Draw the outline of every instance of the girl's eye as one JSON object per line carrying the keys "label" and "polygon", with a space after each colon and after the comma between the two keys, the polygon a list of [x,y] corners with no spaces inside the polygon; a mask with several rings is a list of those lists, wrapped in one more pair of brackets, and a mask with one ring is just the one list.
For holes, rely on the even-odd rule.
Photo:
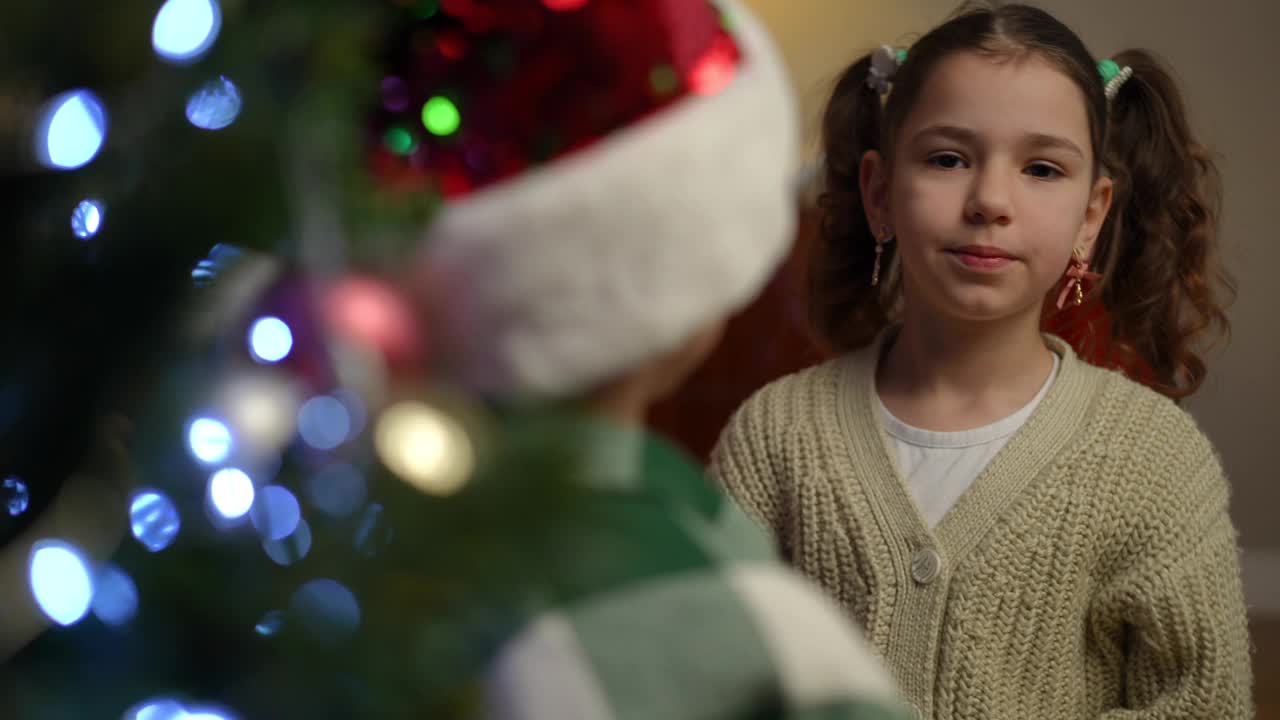
{"label": "girl's eye", "polygon": [[965,166],[965,162],[962,157],[957,154],[949,152],[945,152],[935,154],[929,157],[929,163],[934,166],[944,170],[953,170],[961,168]]}
{"label": "girl's eye", "polygon": [[1025,172],[1035,178],[1047,180],[1061,177],[1065,174],[1061,170],[1054,166],[1046,163],[1034,163],[1025,170]]}

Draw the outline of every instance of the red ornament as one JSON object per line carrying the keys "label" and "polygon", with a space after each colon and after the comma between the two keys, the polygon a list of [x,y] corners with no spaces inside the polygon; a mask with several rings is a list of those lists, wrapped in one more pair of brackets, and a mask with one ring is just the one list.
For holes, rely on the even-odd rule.
{"label": "red ornament", "polygon": [[386,361],[390,368],[412,369],[419,367],[426,353],[425,338],[410,302],[399,292],[383,281],[368,276],[352,275],[339,279],[325,292],[323,312],[325,323],[329,331],[366,348],[373,350]]}

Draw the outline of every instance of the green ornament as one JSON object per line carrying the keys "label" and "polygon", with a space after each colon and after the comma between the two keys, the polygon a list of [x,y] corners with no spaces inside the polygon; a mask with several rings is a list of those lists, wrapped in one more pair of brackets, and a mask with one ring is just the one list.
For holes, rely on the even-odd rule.
{"label": "green ornament", "polygon": [[1117,75],[1121,72],[1120,66],[1113,60],[1108,59],[1098,62],[1098,70],[1104,84],[1108,83]]}
{"label": "green ornament", "polygon": [[434,96],[425,103],[422,112],[422,121],[426,129],[433,134],[442,137],[451,135],[459,129],[461,122],[460,113],[456,105],[449,99],[443,96]]}

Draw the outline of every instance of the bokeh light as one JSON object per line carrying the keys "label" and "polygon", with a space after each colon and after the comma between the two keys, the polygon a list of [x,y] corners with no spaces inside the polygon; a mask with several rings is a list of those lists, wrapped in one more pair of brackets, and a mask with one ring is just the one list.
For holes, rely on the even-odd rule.
{"label": "bokeh light", "polygon": [[217,419],[206,417],[198,417],[190,423],[187,434],[188,446],[193,456],[202,463],[209,464],[215,464],[227,459],[232,447],[232,439],[230,431],[224,423]]}
{"label": "bokeh light", "polygon": [[289,604],[290,620],[294,621],[314,639],[327,644],[345,641],[358,629],[361,618],[359,605],[354,595],[339,582],[329,579],[318,579],[310,581],[299,588],[292,597]]}
{"label": "bokeh light", "polygon": [[16,476],[12,476],[4,479],[0,486],[0,501],[5,512],[12,517],[16,517],[26,511],[29,506],[30,495],[26,483]]}
{"label": "bokeh light", "polygon": [[254,632],[258,635],[264,637],[270,637],[275,635],[283,628],[285,620],[285,613],[281,610],[273,610],[266,613],[259,622],[254,626]]}
{"label": "bokeh light", "polygon": [[441,136],[448,136],[457,131],[461,123],[460,113],[456,105],[448,98],[441,96],[436,96],[431,98],[424,104],[422,112],[422,121],[425,128],[434,135]]}
{"label": "bokeh light", "polygon": [[253,504],[255,496],[255,489],[252,481],[246,473],[236,468],[225,468],[213,474],[209,481],[209,498],[218,514],[229,520],[237,519],[248,513]]}
{"label": "bokeh light", "polygon": [[384,107],[389,111],[398,113],[407,110],[410,102],[408,86],[402,78],[395,76],[388,76],[381,82],[381,88]]}
{"label": "bokeh light", "polygon": [[209,704],[188,706],[176,699],[170,698],[153,698],[133,706],[124,713],[121,720],[240,720],[238,715],[220,706]]}
{"label": "bokeh light", "polygon": [[317,396],[304,403],[298,411],[298,431],[304,442],[317,449],[329,450],[337,447],[347,440],[351,429],[351,418],[344,403],[335,397],[327,396]]}
{"label": "bokeh light", "polygon": [[138,607],[138,590],[133,580],[121,569],[114,565],[106,565],[97,575],[91,610],[97,618],[106,624],[114,626],[124,625],[135,617]]}
{"label": "bokeh light", "polygon": [[76,237],[85,241],[94,236],[99,232],[105,212],[104,205],[99,201],[87,199],[78,204],[71,214],[71,227]]}
{"label": "bokeh light", "polygon": [[408,129],[398,126],[393,126],[384,133],[383,142],[388,151],[394,154],[404,156],[410,155],[416,151],[418,146],[417,140]]}
{"label": "bokeh light", "polygon": [[223,271],[229,267],[244,254],[242,250],[232,245],[224,243],[220,243],[213,246],[206,257],[198,262],[196,267],[192,271],[192,279],[197,287],[203,287],[213,280]]}
{"label": "bokeh light", "polygon": [[380,504],[371,502],[362,515],[354,537],[354,547],[363,556],[367,558],[376,557],[378,553],[392,542],[394,535],[394,528],[387,522],[385,508]]}
{"label": "bokeh light", "polygon": [[137,704],[126,711],[121,720],[188,720],[188,715],[184,706],[175,699],[167,698],[153,698]]}
{"label": "bokeh light", "polygon": [[264,540],[262,544],[263,550],[272,561],[281,566],[289,566],[305,558],[311,549],[312,541],[312,535],[309,524],[304,520],[299,520],[294,531],[286,537],[278,540]]}
{"label": "bokeh light", "polygon": [[286,488],[278,485],[268,485],[257,491],[250,514],[253,526],[264,540],[280,540],[292,534],[296,529],[301,519],[300,505],[295,495]]}
{"label": "bokeh light", "polygon": [[[436,49],[442,56],[450,60],[459,60],[465,56],[469,50],[470,44],[466,35],[459,30],[443,30],[435,36]],[[467,10],[463,7],[455,7],[451,14],[466,14]],[[464,5],[471,0],[456,0]],[[446,4],[451,0],[445,0]]]}
{"label": "bokeh light", "polygon": [[240,455],[260,457],[277,451],[291,440],[296,429],[300,399],[295,385],[287,378],[271,370],[255,369],[228,379],[217,390],[213,405],[226,420],[240,441]]}
{"label": "bokeh light", "polygon": [[293,341],[292,333],[288,325],[281,319],[268,316],[256,320],[251,326],[249,336],[249,346],[254,357],[261,362],[274,363],[284,359],[292,349]]}
{"label": "bokeh light", "polygon": [[207,83],[189,97],[186,107],[186,116],[189,122],[196,127],[207,130],[218,130],[228,127],[238,118],[242,108],[242,100],[240,92],[236,85],[224,76],[220,77]]}
{"label": "bokeh light", "polygon": [[92,93],[85,90],[73,90],[57,96],[46,105],[36,132],[36,158],[47,167],[66,170],[76,169],[88,163],[96,157],[105,142],[107,129],[107,114],[100,100]]}
{"label": "bokeh light", "polygon": [[452,418],[433,408],[419,402],[403,402],[386,409],[377,421],[374,440],[377,452],[383,464],[402,479],[423,492],[435,495],[448,495],[460,489],[469,478],[474,466],[474,451],[466,431]]}
{"label": "bokeh light", "polygon": [[180,515],[173,501],[161,492],[154,490],[142,490],[135,494],[130,506],[130,523],[133,536],[146,548],[152,552],[158,552],[170,546],[180,531],[181,525]]}
{"label": "bokeh light", "polygon": [[89,611],[93,597],[93,584],[88,562],[80,551],[69,543],[59,540],[41,540],[34,545],[30,557],[29,580],[33,595],[40,609],[54,622],[63,626],[69,626],[81,620]]}
{"label": "bokeh light", "polygon": [[152,45],[157,54],[162,58],[177,64],[184,64],[195,60],[209,50],[216,40],[221,26],[221,8],[216,0],[168,0],[157,13],[152,30]]}
{"label": "bokeh light", "polygon": [[367,497],[367,485],[365,479],[358,469],[348,464],[336,463],[324,467],[308,478],[306,485],[306,494],[311,503],[322,512],[333,517],[346,517],[350,515],[364,503]]}

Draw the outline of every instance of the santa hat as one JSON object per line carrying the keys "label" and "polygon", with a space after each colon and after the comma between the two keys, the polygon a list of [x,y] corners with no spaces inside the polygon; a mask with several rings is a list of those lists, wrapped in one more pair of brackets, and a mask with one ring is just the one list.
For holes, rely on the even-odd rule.
{"label": "santa hat", "polygon": [[[509,398],[562,396],[589,389],[676,347],[710,322],[736,311],[757,294],[791,245],[795,208],[791,177],[798,143],[794,100],[776,51],[756,19],[734,1],[718,5],[702,0],[470,0],[445,3],[440,25],[410,33],[396,61],[405,71],[387,81],[401,111],[385,111],[376,130],[390,140],[375,165],[387,181],[430,186],[446,199],[421,240],[423,257],[432,277],[447,284],[445,318],[458,339],[465,378],[485,392]],[[393,136],[404,113],[422,113],[416,137]]]}

